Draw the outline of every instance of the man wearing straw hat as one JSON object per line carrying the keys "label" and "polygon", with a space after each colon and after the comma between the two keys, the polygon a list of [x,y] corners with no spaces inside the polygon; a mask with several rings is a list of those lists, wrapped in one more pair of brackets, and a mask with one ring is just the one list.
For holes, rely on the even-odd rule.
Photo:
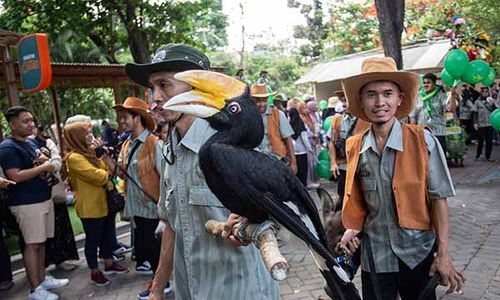
{"label": "man wearing straw hat", "polygon": [[139,274],[152,275],[157,269],[160,252],[160,242],[155,237],[155,230],[159,222],[157,203],[159,199],[162,150],[162,144],[156,136],[151,133],[155,127],[155,121],[149,110],[149,105],[141,99],[129,96],[123,103],[112,107],[118,113],[120,124],[124,130],[131,133],[130,137],[125,141],[120,152],[118,173],[125,181],[126,196],[125,215],[131,217],[134,225],[134,246],[137,262],[135,271]]}
{"label": "man wearing straw hat", "polygon": [[447,198],[455,194],[443,152],[437,139],[422,126],[402,124],[398,120],[407,116],[414,107],[419,85],[419,78],[415,73],[398,71],[393,58],[370,58],[363,61],[361,74],[347,78],[342,82],[351,114],[372,124],[368,131],[354,136],[347,140],[347,168],[345,194],[342,213],[342,220],[346,230],[339,246],[348,254],[352,254],[361,243],[357,236],[362,233],[361,259],[363,294],[363,299],[396,299],[398,294],[404,299],[436,299],[430,276],[437,272],[442,276],[441,284],[449,286],[448,293],[462,291],[464,276],[454,268],[449,253],[449,222]]}
{"label": "man wearing straw hat", "polygon": [[264,138],[258,148],[262,152],[273,155],[288,162],[290,170],[295,174],[297,171],[297,166],[294,149],[291,137],[294,133],[292,128],[284,113],[274,107],[268,105],[268,97],[278,94],[275,92],[270,92],[265,84],[255,84],[251,86],[250,92],[251,96],[255,101],[263,119],[265,130]]}

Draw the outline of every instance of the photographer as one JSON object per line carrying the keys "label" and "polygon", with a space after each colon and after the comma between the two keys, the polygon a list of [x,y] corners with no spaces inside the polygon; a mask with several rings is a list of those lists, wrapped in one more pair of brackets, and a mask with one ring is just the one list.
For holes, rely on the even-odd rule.
{"label": "photographer", "polygon": [[51,188],[43,176],[54,171],[55,167],[48,157],[42,154],[38,155],[28,138],[33,132],[35,124],[33,116],[29,110],[19,105],[8,109],[5,113],[5,117],[12,131],[12,136],[3,141],[0,145],[0,163],[7,178],[17,183],[8,189],[8,204],[19,225],[22,236],[26,245],[23,252],[23,258],[30,287],[30,299],[58,299],[57,295],[46,290],[62,287],[68,284],[70,280],[64,279],[59,280],[49,276],[45,277],[45,241],[54,236],[54,208],[51,199]]}

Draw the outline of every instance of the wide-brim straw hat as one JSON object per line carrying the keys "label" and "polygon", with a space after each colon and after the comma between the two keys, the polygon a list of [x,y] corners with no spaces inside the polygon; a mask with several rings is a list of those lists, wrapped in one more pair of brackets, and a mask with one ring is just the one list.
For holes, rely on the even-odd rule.
{"label": "wide-brim straw hat", "polygon": [[276,92],[269,92],[266,84],[255,84],[253,85],[252,85],[250,90],[250,94],[252,97],[263,98],[276,95],[278,93]]}
{"label": "wide-brim straw hat", "polygon": [[138,98],[132,97],[128,97],[123,104],[114,105],[112,108],[118,111],[121,110],[127,110],[135,113],[139,115],[145,119],[146,127],[149,131],[153,131],[155,128],[155,121],[153,117],[150,112],[148,104],[144,101]]}
{"label": "wide-brim straw hat", "polygon": [[350,114],[370,122],[363,110],[360,101],[360,91],[367,83],[378,81],[390,81],[398,84],[404,96],[401,104],[396,111],[396,118],[401,119],[407,116],[414,108],[416,101],[420,84],[418,75],[416,73],[404,71],[398,71],[394,60],[388,56],[383,58],[368,58],[363,61],[361,69],[361,74],[349,77],[341,81],[348,104]]}

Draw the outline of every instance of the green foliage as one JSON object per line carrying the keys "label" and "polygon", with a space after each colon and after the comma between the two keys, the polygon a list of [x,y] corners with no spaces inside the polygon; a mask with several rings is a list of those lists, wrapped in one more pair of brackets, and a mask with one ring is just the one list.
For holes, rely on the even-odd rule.
{"label": "green foliage", "polygon": [[[114,111],[110,108],[114,103],[114,98],[111,89],[97,88],[99,89],[75,89],[61,90],[57,91],[57,95],[60,117],[63,123],[69,117],[78,114],[90,115],[92,119],[106,119],[116,120]],[[54,122],[52,110],[52,96],[49,90],[35,93],[20,93],[20,104],[31,110],[41,125],[48,126]],[[8,107],[6,99],[0,102],[0,108],[3,113]],[[2,121],[2,127],[8,133],[8,124]]]}
{"label": "green foliage", "polygon": [[330,13],[332,17],[329,27],[328,43],[332,46],[327,49],[326,57],[333,57],[368,50],[379,46],[380,40],[378,32],[378,21],[376,17],[368,15],[370,6],[366,4],[360,4],[352,3],[350,4],[338,5],[331,8]]}
{"label": "green foliage", "polygon": [[299,49],[300,56],[305,63],[313,62],[319,59],[322,55],[325,40],[328,35],[328,30],[324,23],[323,6],[321,0],[313,0],[313,4],[306,4],[293,0],[288,0],[288,6],[294,8],[300,8],[300,11],[306,19],[306,26],[299,25],[294,28],[294,38],[303,39],[307,41],[307,43],[300,46]]}
{"label": "green foliage", "polygon": [[221,48],[227,44],[227,35],[225,30],[227,25],[227,17],[221,11],[220,1],[214,0],[206,0],[191,2],[165,1],[158,1],[78,0],[69,1],[49,0],[40,1],[36,0],[2,0],[4,10],[0,16],[0,28],[22,33],[43,32],[48,34],[51,42],[51,50],[53,61],[60,59],[67,62],[97,62],[106,61],[112,63],[118,63],[116,55],[129,47],[142,48],[147,52],[167,43],[186,43],[211,50]]}
{"label": "green foliage", "polygon": [[[168,43],[184,43],[191,44],[199,48],[212,50],[219,49],[227,44],[227,16],[222,13],[220,0],[204,0],[189,2],[165,1],[77,0],[68,1],[52,0],[2,0],[3,9],[0,13],[0,28],[24,34],[35,32],[48,33],[52,61],[65,62],[123,63],[135,60],[138,52],[145,53],[144,57],[148,58],[151,50]],[[114,117],[114,112],[109,109],[115,100],[110,89],[69,89],[57,91],[58,96],[61,120],[78,113],[89,115],[94,119]],[[52,123],[51,96],[46,92],[38,93],[20,93],[20,103],[32,109],[43,125]],[[0,93],[0,108],[5,109],[7,105],[6,93]]]}

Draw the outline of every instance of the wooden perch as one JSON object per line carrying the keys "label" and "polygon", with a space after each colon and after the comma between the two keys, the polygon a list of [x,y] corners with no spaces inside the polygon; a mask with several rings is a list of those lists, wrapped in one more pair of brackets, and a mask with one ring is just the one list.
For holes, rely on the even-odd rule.
{"label": "wooden perch", "polygon": [[[288,263],[281,253],[279,249],[275,233],[273,222],[268,222],[260,224],[249,224],[245,222],[242,222],[233,227],[233,235],[242,242],[249,241],[253,241],[254,243],[260,251],[262,257],[266,267],[274,280],[281,281],[287,278],[288,269],[289,267]],[[205,223],[206,231],[215,236],[220,236],[224,229],[224,222],[210,220]]]}

